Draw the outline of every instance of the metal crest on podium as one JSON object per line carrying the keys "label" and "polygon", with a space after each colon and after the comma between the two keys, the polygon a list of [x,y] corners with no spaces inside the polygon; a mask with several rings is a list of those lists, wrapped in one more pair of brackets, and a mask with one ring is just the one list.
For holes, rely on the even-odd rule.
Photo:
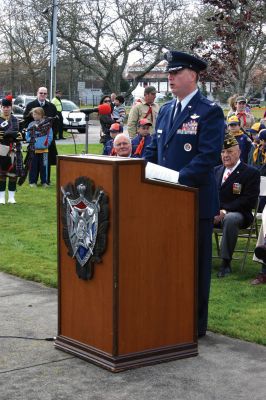
{"label": "metal crest on podium", "polygon": [[63,238],[68,249],[68,253],[71,257],[76,259],[76,269],[78,276],[82,279],[92,279],[94,270],[94,263],[101,263],[101,257],[104,252],[106,247],[109,211],[108,202],[108,198],[102,188],[95,188],[93,181],[86,177],[80,177],[76,179],[74,184],[69,183],[65,187],[61,187],[62,199],[62,208]]}

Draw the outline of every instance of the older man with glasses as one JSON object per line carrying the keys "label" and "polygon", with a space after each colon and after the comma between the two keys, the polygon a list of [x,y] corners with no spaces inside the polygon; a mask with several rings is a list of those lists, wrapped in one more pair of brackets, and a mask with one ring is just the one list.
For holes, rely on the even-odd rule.
{"label": "older man with glasses", "polygon": [[[32,115],[30,112],[33,108],[42,107],[44,111],[46,117],[56,117],[57,113],[57,110],[54,104],[53,104],[47,100],[48,92],[47,87],[40,87],[37,92],[37,98],[31,102],[27,104],[26,108],[23,115],[24,121],[24,127],[27,128],[29,123],[33,121]],[[49,148],[48,155],[48,185],[50,182],[50,165],[56,165],[56,159],[57,151],[54,137],[55,138],[57,134],[58,125],[55,119],[52,124],[53,131],[54,135],[53,140]]]}

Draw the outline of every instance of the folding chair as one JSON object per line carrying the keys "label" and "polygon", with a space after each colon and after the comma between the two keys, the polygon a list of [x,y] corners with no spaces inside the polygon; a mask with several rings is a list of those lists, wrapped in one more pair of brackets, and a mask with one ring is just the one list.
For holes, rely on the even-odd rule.
{"label": "folding chair", "polygon": [[[243,249],[241,249],[237,248],[237,244],[234,253],[243,253],[243,255],[241,265],[241,272],[243,271],[248,253],[253,253],[255,249],[249,250],[250,248],[251,239],[257,239],[258,237],[257,216],[257,212],[259,204],[259,198],[258,198],[256,206],[253,211],[254,218],[253,219],[252,223],[249,227],[244,229],[240,229],[238,234],[238,238],[246,239],[246,241]],[[222,228],[214,228],[213,231],[214,236],[216,245],[217,252],[217,256],[212,257],[214,258],[220,258],[220,246],[223,233],[223,232]],[[238,260],[242,258],[237,257],[233,257],[233,260]]]}
{"label": "folding chair", "polygon": [[[262,196],[266,196],[266,176],[261,176],[260,187],[260,197]],[[257,237],[261,225],[262,219],[262,212],[257,212],[256,219],[256,223]]]}

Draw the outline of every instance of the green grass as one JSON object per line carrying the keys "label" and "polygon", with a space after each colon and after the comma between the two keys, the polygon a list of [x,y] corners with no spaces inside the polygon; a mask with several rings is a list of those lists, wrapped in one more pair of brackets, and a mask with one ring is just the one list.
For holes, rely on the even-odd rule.
{"label": "green grass", "polygon": [[[26,279],[44,283],[46,286],[57,287],[57,255],[56,232],[57,227],[56,216],[56,204],[55,167],[52,167],[52,186],[46,189],[41,187],[35,188],[30,188],[27,182],[19,188],[16,197],[17,205],[6,205],[0,207],[1,228],[0,253],[0,270]],[[253,262],[251,254],[248,258],[243,274],[240,270],[240,261],[233,261],[233,275],[219,280],[216,275],[220,262],[216,259],[212,262],[214,267],[212,278],[209,312],[209,329],[226,335],[266,345],[266,285],[251,286],[250,282],[260,270],[260,264]],[[69,145],[57,145],[60,154],[74,154],[74,146]],[[95,153],[101,153],[102,145],[97,144],[89,146],[89,151]],[[84,145],[77,145],[78,153],[84,149]],[[256,241],[254,240],[251,246],[255,247]]]}

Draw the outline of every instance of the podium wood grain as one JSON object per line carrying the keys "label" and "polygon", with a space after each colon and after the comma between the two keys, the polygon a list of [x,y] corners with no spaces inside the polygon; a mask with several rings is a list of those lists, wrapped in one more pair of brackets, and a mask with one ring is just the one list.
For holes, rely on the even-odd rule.
{"label": "podium wood grain", "polygon": [[[105,157],[82,157],[60,156],[58,160],[58,240],[59,302],[58,333],[55,346],[113,371],[189,356],[197,355],[196,320],[196,281],[197,193],[195,189],[159,182],[144,180],[144,164],[143,160],[120,159]],[[96,186],[101,186],[109,196],[110,218],[107,249],[103,256],[103,263],[95,265],[93,280],[86,281],[79,279],[75,270],[75,261],[67,253],[67,249],[62,237],[61,209],[61,194],[60,187],[73,182],[80,176],[86,176],[93,180]]]}

